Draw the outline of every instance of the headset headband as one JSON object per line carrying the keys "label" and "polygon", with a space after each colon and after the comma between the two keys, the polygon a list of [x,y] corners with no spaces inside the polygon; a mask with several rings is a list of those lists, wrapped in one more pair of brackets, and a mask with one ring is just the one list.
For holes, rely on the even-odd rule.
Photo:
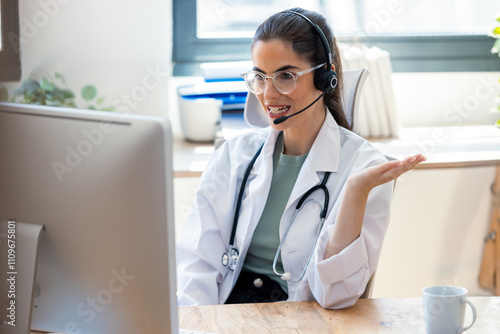
{"label": "headset headband", "polygon": [[327,57],[327,70],[331,69],[333,58],[332,60],[332,55],[330,47],[325,35],[319,26],[311,21],[309,18],[301,13],[294,11],[285,11],[282,13],[289,13],[297,15],[301,17],[311,24],[310,25],[317,31],[317,32],[321,40],[325,50]]}

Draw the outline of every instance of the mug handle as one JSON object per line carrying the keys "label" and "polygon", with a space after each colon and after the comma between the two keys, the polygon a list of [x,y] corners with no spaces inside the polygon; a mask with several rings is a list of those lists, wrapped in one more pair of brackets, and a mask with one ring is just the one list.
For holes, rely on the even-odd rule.
{"label": "mug handle", "polygon": [[472,323],[467,327],[461,327],[458,333],[461,333],[471,328],[472,327],[476,320],[476,309],[474,305],[470,300],[466,299],[463,301],[466,302],[471,308],[473,315]]}

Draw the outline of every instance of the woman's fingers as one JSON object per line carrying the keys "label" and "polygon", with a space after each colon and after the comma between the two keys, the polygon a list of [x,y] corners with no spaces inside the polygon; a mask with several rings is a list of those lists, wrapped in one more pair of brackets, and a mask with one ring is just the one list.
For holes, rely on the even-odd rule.
{"label": "woman's fingers", "polygon": [[403,174],[413,169],[420,163],[427,159],[420,153],[398,161],[390,161],[377,166],[370,167],[360,171],[351,177],[352,184],[361,188],[358,189],[365,189],[368,191],[377,186],[394,180]]}
{"label": "woman's fingers", "polygon": [[404,165],[407,165],[407,168],[413,168],[420,163],[424,161],[426,161],[426,159],[424,155],[420,153],[414,155],[404,159],[400,162]]}
{"label": "woman's fingers", "polygon": [[413,169],[420,163],[426,160],[425,155],[424,157],[421,153],[411,156],[400,161],[396,161],[394,168],[389,168],[386,172],[381,175],[388,180],[384,182],[392,181],[397,178],[403,174]]}
{"label": "woman's fingers", "polygon": [[394,162],[394,166],[390,166],[393,168],[389,168],[385,171],[394,178],[392,179],[394,179],[416,167],[419,163],[426,161],[426,158],[421,153],[414,155],[406,158],[400,161],[396,161]]}

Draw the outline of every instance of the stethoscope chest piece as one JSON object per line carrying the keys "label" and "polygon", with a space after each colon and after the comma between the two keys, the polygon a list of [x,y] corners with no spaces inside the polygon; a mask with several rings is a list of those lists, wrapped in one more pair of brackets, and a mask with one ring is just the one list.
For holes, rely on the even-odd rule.
{"label": "stethoscope chest piece", "polygon": [[227,252],[223,253],[221,260],[223,266],[228,267],[229,269],[234,271],[236,264],[238,260],[239,254],[238,250],[236,248],[230,247],[230,249],[229,253]]}

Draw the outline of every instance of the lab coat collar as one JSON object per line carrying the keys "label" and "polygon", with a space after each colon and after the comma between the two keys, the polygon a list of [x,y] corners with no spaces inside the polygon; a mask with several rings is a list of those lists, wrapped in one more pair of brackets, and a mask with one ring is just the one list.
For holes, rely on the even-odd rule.
{"label": "lab coat collar", "polygon": [[[326,108],[326,115],[324,123],[320,129],[306,160],[307,162],[312,164],[312,168],[317,172],[338,172],[340,155],[340,129],[330,112]],[[276,141],[280,132],[280,131],[270,128],[270,130],[264,144],[260,157],[256,161],[251,173],[252,174],[257,174],[264,169],[270,166],[264,166],[264,163],[272,164],[272,159],[262,159],[261,157],[266,157],[272,155],[274,151]]]}
{"label": "lab coat collar", "polygon": [[313,169],[319,172],[337,172],[339,168],[340,154],[340,130],[338,125],[330,112],[326,108],[326,115],[325,120],[312,146],[307,159],[313,165]]}
{"label": "lab coat collar", "polygon": [[294,202],[315,185],[319,183],[322,177],[319,173],[330,172],[337,172],[339,169],[340,145],[340,130],[331,113],[327,110],[325,120],[303,165],[289,199],[289,204]]}
{"label": "lab coat collar", "polygon": [[[262,172],[266,168],[271,168],[272,164],[272,159],[265,159],[261,158],[271,156],[274,152],[275,144],[278,137],[280,131],[275,130],[270,127],[270,130],[264,142],[261,153],[259,157],[256,161],[252,169],[250,174],[258,174]],[[258,146],[255,150],[257,153]]]}

